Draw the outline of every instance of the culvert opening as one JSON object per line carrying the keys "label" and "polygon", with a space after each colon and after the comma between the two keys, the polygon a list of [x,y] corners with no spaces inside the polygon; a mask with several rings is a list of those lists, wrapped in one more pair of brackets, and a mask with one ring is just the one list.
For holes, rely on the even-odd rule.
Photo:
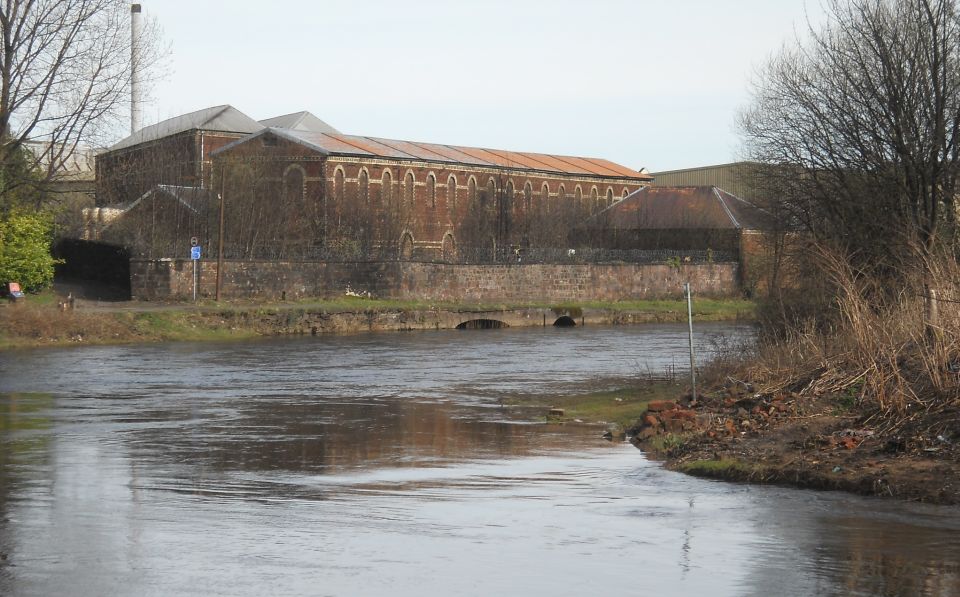
{"label": "culvert opening", "polygon": [[497,329],[509,327],[508,325],[502,321],[490,319],[476,319],[472,320],[466,321],[458,325],[456,329],[466,330],[489,329]]}
{"label": "culvert opening", "polygon": [[577,324],[573,318],[569,316],[562,316],[556,320],[553,324],[553,326],[558,327],[576,327]]}

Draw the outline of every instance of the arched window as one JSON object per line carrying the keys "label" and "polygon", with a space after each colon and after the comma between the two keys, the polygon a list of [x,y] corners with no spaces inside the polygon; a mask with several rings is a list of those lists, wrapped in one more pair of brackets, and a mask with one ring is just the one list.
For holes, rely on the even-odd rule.
{"label": "arched window", "polygon": [[450,175],[448,179],[447,188],[447,193],[446,197],[447,201],[447,207],[451,218],[456,217],[457,207],[457,199],[456,195],[457,187],[457,181],[455,175]]}
{"label": "arched window", "polygon": [[380,195],[381,199],[381,204],[384,206],[389,206],[392,199],[392,176],[390,170],[386,169],[383,172],[381,182],[381,191]]}
{"label": "arched window", "polygon": [[485,199],[487,205],[492,205],[495,199],[496,189],[496,182],[492,177],[488,179],[486,190]]}
{"label": "arched window", "polygon": [[284,197],[288,204],[294,202],[302,202],[304,198],[304,172],[301,166],[295,164],[288,167],[283,174],[283,183]]}
{"label": "arched window", "polygon": [[628,196],[629,192],[628,188],[626,187],[624,187],[622,191],[622,198],[626,198]]}
{"label": "arched window", "polygon": [[404,202],[406,207],[413,207],[415,199],[415,176],[411,171],[406,173],[404,187]]}
{"label": "arched window", "polygon": [[600,210],[599,201],[599,194],[597,189],[595,186],[591,188],[590,205],[591,213],[595,213]]}
{"label": "arched window", "polygon": [[566,198],[566,194],[565,187],[562,183],[558,188],[557,199],[558,204],[562,203]]}
{"label": "arched window", "polygon": [[477,185],[476,180],[472,175],[468,181],[468,200],[470,204],[476,203],[477,198]]}
{"label": "arched window", "polygon": [[435,210],[436,206],[436,181],[434,173],[430,173],[427,178],[426,184],[426,188],[427,202],[430,208]]}
{"label": "arched window", "polygon": [[505,195],[505,201],[507,206],[513,205],[514,193],[514,185],[512,180],[509,180],[506,186]]}
{"label": "arched window", "polygon": [[543,184],[540,194],[540,200],[538,206],[538,212],[543,212],[549,209],[549,187],[547,183]]}
{"label": "arched window", "polygon": [[334,176],[334,181],[333,200],[340,203],[344,197],[344,191],[345,181],[344,172],[341,167],[337,167]]}
{"label": "arched window", "polygon": [[358,200],[364,204],[368,203],[369,199],[369,180],[367,171],[362,168],[358,175]]}
{"label": "arched window", "polygon": [[524,187],[524,202],[523,209],[529,214],[531,210],[532,196],[532,185],[528,180]]}
{"label": "arched window", "polygon": [[581,187],[578,184],[575,188],[574,197],[574,205],[577,210],[582,211],[583,209],[583,195]]}
{"label": "arched window", "polygon": [[608,187],[606,194],[606,206],[609,207],[613,205],[614,196],[614,192],[612,188],[613,187]]}

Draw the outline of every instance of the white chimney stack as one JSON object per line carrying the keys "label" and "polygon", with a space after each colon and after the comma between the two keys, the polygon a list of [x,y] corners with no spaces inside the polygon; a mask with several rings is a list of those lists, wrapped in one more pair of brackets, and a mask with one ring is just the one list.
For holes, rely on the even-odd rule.
{"label": "white chimney stack", "polygon": [[140,56],[140,45],[142,32],[141,9],[141,4],[131,4],[131,102],[131,134],[141,129],[141,105]]}

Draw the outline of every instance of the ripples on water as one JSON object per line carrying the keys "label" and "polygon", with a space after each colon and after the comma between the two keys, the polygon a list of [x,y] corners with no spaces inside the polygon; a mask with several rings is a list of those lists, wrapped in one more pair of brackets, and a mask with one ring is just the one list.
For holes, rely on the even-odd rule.
{"label": "ripples on water", "polygon": [[[618,594],[711,595],[960,595],[960,515],[955,508],[931,508],[831,494],[713,483],[666,472],[628,445],[602,443],[594,426],[531,425],[498,405],[504,393],[558,393],[586,386],[606,389],[644,369],[683,364],[686,357],[683,326],[394,334],[288,339],[217,345],[181,344],[19,352],[0,355],[0,473],[0,587],[2,595],[261,595]],[[732,328],[704,325],[703,334]]]}

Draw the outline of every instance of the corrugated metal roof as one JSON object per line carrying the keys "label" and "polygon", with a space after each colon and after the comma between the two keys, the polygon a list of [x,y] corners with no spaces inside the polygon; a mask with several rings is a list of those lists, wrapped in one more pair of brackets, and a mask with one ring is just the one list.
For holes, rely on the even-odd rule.
{"label": "corrugated metal roof", "polygon": [[769,229],[769,217],[767,213],[752,204],[714,186],[688,186],[684,187],[647,187],[633,193],[586,221],[583,227],[593,229],[731,229],[760,230]]}
{"label": "corrugated metal roof", "polygon": [[330,133],[339,134],[338,130],[308,111],[300,111],[294,113],[283,115],[258,121],[264,127],[272,127],[309,132]]}
{"label": "corrugated metal roof", "polygon": [[221,105],[200,110],[168,119],[141,129],[115,144],[109,149],[112,151],[159,139],[182,132],[196,129],[212,131],[239,133],[254,133],[264,128],[261,124],[229,105]]}
{"label": "corrugated metal roof", "polygon": [[525,169],[566,174],[651,180],[649,174],[631,169],[602,159],[507,151],[448,145],[309,131],[270,128],[230,144],[214,152],[214,156],[268,132],[311,148],[325,155],[343,155],[425,161],[480,166]]}

